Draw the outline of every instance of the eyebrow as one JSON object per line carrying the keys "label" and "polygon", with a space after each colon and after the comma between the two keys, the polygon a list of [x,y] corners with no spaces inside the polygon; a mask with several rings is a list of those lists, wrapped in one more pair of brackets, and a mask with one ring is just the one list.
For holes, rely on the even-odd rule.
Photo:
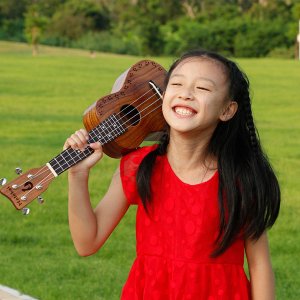
{"label": "eyebrow", "polygon": [[[202,76],[196,78],[202,80],[207,81],[212,84],[213,84],[214,87],[217,87],[216,83],[212,80],[208,78],[204,77],[200,77]],[[175,75],[171,75],[170,78],[170,79],[174,77],[184,77],[184,75],[180,74],[173,74]]]}

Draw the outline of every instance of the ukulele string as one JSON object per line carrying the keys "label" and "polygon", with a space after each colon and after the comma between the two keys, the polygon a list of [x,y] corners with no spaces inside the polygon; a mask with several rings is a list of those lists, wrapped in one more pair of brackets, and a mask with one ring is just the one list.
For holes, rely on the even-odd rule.
{"label": "ukulele string", "polygon": [[[145,93],[141,95],[131,103],[131,105],[137,102],[143,97],[150,92],[154,90],[150,89],[145,92]],[[155,91],[155,93],[146,99],[145,100],[144,102],[136,106],[136,108],[137,108],[147,101],[153,97],[153,96],[158,95],[160,99],[160,95]],[[129,112],[122,116],[121,113],[117,113],[116,116],[119,116],[120,119],[125,118],[126,116],[131,114],[134,110],[133,110],[129,111]],[[133,116],[124,123],[124,124],[129,121],[135,117],[139,115],[139,113]],[[155,104],[154,102],[153,104]]]}
{"label": "ukulele string", "polygon": [[[141,112],[134,115],[130,118],[126,120],[123,124],[126,125],[134,118],[146,110],[160,100],[160,95],[156,92],[154,94],[147,98],[144,102],[144,103],[148,101],[149,100],[154,96],[158,95],[159,97],[159,98],[152,102],[141,111]],[[50,169],[46,166],[43,167],[43,168],[39,170],[39,172],[33,175],[32,178],[36,178],[42,175]],[[160,104],[159,106],[146,113],[145,115],[140,118],[142,119],[146,117],[146,116],[150,114],[161,106]],[[119,112],[119,115],[119,116],[121,120],[128,115],[130,115],[134,110],[134,109],[129,112],[123,116],[122,117]],[[149,90],[146,92],[134,101],[132,103],[136,102],[152,90]],[[67,160],[64,156],[63,158],[66,162],[68,166],[71,161],[72,157],[73,156],[70,156],[71,160]],[[109,127],[109,129],[112,129],[112,133],[116,132],[119,128],[115,129],[116,128]],[[59,162],[57,162],[52,166],[60,166]],[[81,160],[81,157],[75,152],[75,153]],[[139,104],[136,108],[137,108],[143,104]],[[27,180],[21,184],[21,185],[25,184]],[[73,159],[74,163],[78,163],[74,161]]]}
{"label": "ukulele string", "polygon": [[[120,120],[125,119],[127,120],[123,123],[123,125],[127,125],[126,123],[132,124],[129,122],[147,109],[152,106],[161,99],[160,94],[155,91],[153,95],[144,100],[144,102],[140,104],[135,108],[137,108],[148,101],[149,100],[154,96],[160,96],[153,102],[152,102],[141,111],[137,113],[128,119],[126,119],[126,116],[130,114],[136,110],[133,109],[126,114],[122,116],[121,113],[117,114],[115,114],[119,116]],[[43,175],[46,172],[50,169],[46,166],[44,166],[35,174],[30,178],[27,179],[33,179]],[[52,179],[51,176],[52,174],[53,178],[55,176],[51,173],[49,173],[46,177],[39,182],[36,186],[42,185]],[[153,90],[150,89],[143,94],[131,103],[132,104],[133,104],[138,101],[147,94]],[[140,118],[142,119],[146,117],[146,116],[150,114],[157,109],[162,106],[161,104],[157,107],[156,107],[149,112]],[[112,129],[112,133],[116,132],[118,128],[113,128],[109,127],[109,129]],[[33,188],[23,195],[26,196],[34,190]],[[68,166],[70,161],[69,161],[64,158]],[[25,180],[21,185],[25,184],[28,180]],[[73,158],[70,155],[71,159]],[[56,163],[60,165],[58,162]],[[52,165],[54,166],[57,164]]]}
{"label": "ukulele string", "polygon": [[[46,165],[42,167],[38,170],[38,172],[34,174],[29,174],[31,175],[30,178],[28,176],[26,180],[19,184],[19,186],[21,186],[25,184],[27,182],[33,179],[35,179],[50,171],[51,172],[48,166]],[[82,160],[80,156],[75,152],[77,156],[80,160]],[[68,166],[70,162],[65,159],[65,160]],[[72,148],[69,148],[65,150],[63,151],[70,151],[68,150]],[[73,158],[73,160],[75,164],[77,163]],[[40,184],[39,182],[37,185]],[[58,165],[60,164],[58,163],[57,163]]]}
{"label": "ukulele string", "polygon": [[[158,95],[159,97],[159,99],[156,99],[156,101],[149,105],[143,110],[140,112],[142,112],[153,104],[154,105],[160,99],[162,99],[160,94],[156,91],[154,90],[154,94],[149,97],[142,102],[134,108],[137,108],[145,103],[149,100],[154,96]],[[121,113],[120,113],[114,115],[119,116],[120,120],[125,118],[126,120],[127,121],[123,123],[125,124],[129,122],[129,124],[131,120],[140,114],[139,110],[138,113],[132,116],[131,118],[127,119],[125,117],[130,114],[135,110],[133,109],[127,113],[126,114],[122,116]],[[145,93],[141,95],[130,104],[132,104],[136,103],[138,101],[147,94],[152,91],[153,91],[153,89],[150,89],[145,92]],[[111,130],[116,130],[120,128],[118,128],[114,129],[114,128]],[[154,110],[150,111],[153,112]],[[161,106],[160,104],[159,108]],[[111,129],[110,127],[109,129]]]}
{"label": "ukulele string", "polygon": [[[149,89],[149,90],[145,92],[145,93],[141,95],[130,104],[133,104],[139,100],[143,97],[150,92],[151,92],[151,89]],[[103,105],[104,107],[109,104],[111,103],[108,102]]]}
{"label": "ukulele string", "polygon": [[[54,175],[50,172],[48,175],[35,185],[37,186],[42,185],[46,183],[54,178]],[[46,172],[50,170],[49,169],[47,166],[45,166],[41,169],[40,169],[38,173],[34,174],[32,178],[36,178],[42,175]],[[23,195],[23,196],[27,197],[30,193],[34,191],[35,189],[33,188]],[[155,108],[149,112],[145,115],[143,116],[145,117],[157,109],[158,108]],[[151,104],[147,106],[143,111],[152,106],[151,105]],[[66,161],[68,165],[68,161],[66,159]],[[147,100],[151,98],[152,96],[151,97],[147,99]],[[25,180],[25,182],[23,184],[27,182]],[[159,108],[161,106],[160,104]],[[58,165],[60,164],[58,163],[57,163]],[[157,99],[156,101],[158,101]]]}
{"label": "ukulele string", "polygon": [[[152,102],[141,111],[134,115],[123,123],[123,125],[128,125],[125,123],[130,123],[130,121],[150,107],[154,105],[160,100],[160,96],[156,91],[154,94],[149,97],[141,104],[136,107],[138,107],[150,99],[154,96],[158,95],[159,97],[159,98]],[[85,153],[82,151],[79,153],[84,155],[84,157],[80,157],[76,151],[74,152],[80,160],[79,161],[83,160],[85,158],[91,154],[90,150],[89,149],[89,153]],[[140,118],[142,119],[146,117],[154,111],[161,107],[163,105],[161,104],[148,112],[143,116]],[[68,166],[70,166],[69,163],[70,163],[72,159],[76,165],[77,161],[76,163],[70,154],[70,161],[68,158],[64,157],[63,158]],[[120,127],[114,128],[108,125],[108,129],[111,129],[110,134],[117,132]],[[54,167],[61,167],[61,166],[60,162],[57,161],[51,165]],[[131,115],[129,114],[134,111],[134,109],[128,113],[123,116]],[[94,142],[94,138],[90,139]],[[120,119],[125,118],[120,116]],[[144,95],[148,93],[150,90],[148,92],[144,93]],[[104,139],[107,136],[103,136]],[[138,98],[139,100],[142,96]],[[136,99],[133,103],[137,101]],[[66,149],[67,150],[70,148]]]}
{"label": "ukulele string", "polygon": [[[39,182],[37,183],[36,187],[45,183],[52,179],[54,179],[50,177],[52,176],[51,175],[54,177],[54,175],[50,172],[48,175]],[[32,188],[32,189],[28,191],[28,192],[23,195],[23,196],[27,197],[31,192],[35,191],[35,188]]]}
{"label": "ukulele string", "polygon": [[[127,119],[126,120],[123,124],[123,125],[127,125],[127,123],[131,124],[131,120],[140,115],[140,113],[144,112],[146,110],[150,107],[156,104],[159,100],[160,99],[156,99],[156,100],[147,106],[142,110],[139,113],[139,111],[134,115],[131,118]],[[123,128],[120,126],[116,128],[115,126],[112,127],[111,125],[106,128],[111,130],[109,134],[110,135],[114,133],[119,132],[117,131]],[[141,120],[146,117],[153,112],[158,109],[163,105],[161,104],[159,104],[150,111],[145,114],[140,118]],[[120,119],[124,118],[124,116],[130,115],[130,113],[135,111],[135,109],[132,109],[131,111],[122,117],[120,115]],[[90,139],[94,142],[98,141],[93,139],[95,138],[94,137],[93,137]],[[156,95],[152,95],[152,96],[145,100],[145,103],[147,100]],[[103,138],[107,137],[104,134]],[[102,145],[106,143],[106,142],[102,144]],[[97,136],[95,137],[96,139],[97,137]],[[156,94],[158,95],[157,92]]]}
{"label": "ukulele string", "polygon": [[29,176],[26,180],[19,184],[19,187],[23,185],[27,182],[31,180],[32,179],[34,179],[42,175],[50,169],[46,166],[44,166],[35,174],[29,174],[31,175],[30,179]]}
{"label": "ukulele string", "polygon": [[[126,114],[122,116],[121,113],[116,114],[118,117],[119,115],[120,120],[124,119],[126,120],[123,124],[123,125],[127,125],[127,123],[131,124],[131,122],[130,121],[138,116],[150,107],[156,104],[160,99],[160,95],[156,92],[155,93],[146,99],[145,100],[144,102],[138,105]],[[135,108],[137,108],[145,103],[149,100],[154,96],[155,96],[158,95],[159,97],[159,98],[152,102],[142,110],[141,111],[137,111],[137,113],[132,116],[128,119],[124,118],[129,115],[137,109]],[[160,105],[159,105],[152,110],[140,118],[142,119],[144,118],[151,113],[162,106],[160,103]],[[118,128],[114,129],[116,128],[109,127],[109,129],[112,129],[112,133],[116,132]],[[137,101],[136,99],[133,103]]]}
{"label": "ukulele string", "polygon": [[[147,109],[153,105],[154,105],[161,99],[157,99],[153,102],[152,102],[142,110],[131,117],[132,118],[126,119],[125,117],[135,111],[135,109],[133,109],[126,114],[122,116],[121,115],[119,112],[120,119],[124,118],[127,120],[123,123],[125,124],[129,122],[141,113],[145,111]],[[158,93],[154,93],[156,94],[152,95],[148,98],[142,103],[135,107],[136,108],[137,108],[145,103],[149,100],[154,96],[159,94]],[[155,109],[150,112],[152,112],[158,108],[153,108]],[[142,117],[141,118],[141,119],[145,117],[146,116]],[[159,108],[161,106],[160,104]]]}

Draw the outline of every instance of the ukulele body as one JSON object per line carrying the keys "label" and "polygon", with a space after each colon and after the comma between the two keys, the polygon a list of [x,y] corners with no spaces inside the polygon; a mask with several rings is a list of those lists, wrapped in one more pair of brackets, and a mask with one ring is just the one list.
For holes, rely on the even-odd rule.
{"label": "ukulele body", "polygon": [[[162,112],[162,95],[165,88],[164,83],[166,75],[165,69],[155,62],[147,60],[144,60],[137,63],[127,70],[118,78],[113,87],[112,94],[102,97],[92,105],[84,112],[83,121],[84,125],[89,133],[90,142],[100,141],[103,147],[103,151],[110,157],[117,158],[135,149],[150,135],[156,140],[166,125]],[[7,197],[18,210],[25,209],[26,215],[28,212],[26,206],[47,189],[52,180],[66,170],[92,154],[93,150],[87,146],[85,150],[81,151],[70,148],[66,149],[44,165],[38,168],[31,169],[10,182],[3,185],[0,190],[0,193]]]}
{"label": "ukulele body", "polygon": [[84,112],[83,121],[85,128],[90,131],[114,113],[118,114],[127,128],[126,132],[112,141],[103,145],[103,152],[109,156],[114,158],[118,158],[127,153],[137,148],[147,137],[152,136],[155,140],[159,138],[160,132],[164,129],[166,124],[161,109],[162,99],[149,83],[151,79],[159,88],[161,92],[165,90],[165,82],[166,72],[164,68],[154,61],[144,60],[137,63],[123,73],[116,81],[113,87],[111,94],[101,98],[92,105]]}

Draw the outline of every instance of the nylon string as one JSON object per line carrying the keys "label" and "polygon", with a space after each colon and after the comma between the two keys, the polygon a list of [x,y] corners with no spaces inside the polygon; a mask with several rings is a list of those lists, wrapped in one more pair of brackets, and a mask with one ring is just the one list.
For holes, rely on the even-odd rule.
{"label": "nylon string", "polygon": [[[150,107],[156,104],[156,102],[160,101],[160,98],[159,98],[152,102],[141,111],[139,113],[139,111],[134,115],[123,123],[123,125],[127,125],[128,122],[129,124],[131,120]],[[83,154],[85,158],[91,154],[93,150],[91,148],[87,148],[79,154]],[[122,128],[122,124],[118,127],[114,128],[111,127],[111,123],[107,125],[110,125],[105,128],[111,130],[110,136],[112,132],[113,133],[117,132],[118,129]],[[136,108],[137,108],[156,95],[160,95],[156,92],[152,95],[146,99],[143,103],[138,105]],[[158,107],[153,109],[149,112],[140,118],[142,119],[144,118],[160,107],[162,106],[160,104]],[[53,159],[57,162],[53,165],[53,167],[57,167],[57,165],[61,168],[62,163],[58,162],[56,158]],[[132,104],[139,100],[142,97],[151,91],[152,90],[149,90],[134,101],[133,100]],[[120,119],[121,119],[128,115],[133,111],[136,109],[132,109],[132,110],[123,116],[122,118],[120,114]],[[77,152],[73,149],[72,149],[79,159],[82,160],[83,158],[79,156]],[[69,162],[72,160],[67,160],[64,156],[63,158],[66,162],[67,166],[69,166]],[[91,135],[91,139],[94,143],[96,140],[94,139],[98,137],[97,136],[93,137]],[[91,132],[96,131],[97,129],[98,134],[100,134],[96,126],[95,128],[90,131]],[[71,155],[71,154],[68,153],[71,158],[75,163],[76,163]],[[109,123],[110,120],[106,119],[102,123],[106,121]],[[105,141],[105,138],[108,136],[103,136],[105,142],[107,142],[110,140]],[[84,151],[90,152],[85,154]],[[67,150],[70,148],[66,149]]]}

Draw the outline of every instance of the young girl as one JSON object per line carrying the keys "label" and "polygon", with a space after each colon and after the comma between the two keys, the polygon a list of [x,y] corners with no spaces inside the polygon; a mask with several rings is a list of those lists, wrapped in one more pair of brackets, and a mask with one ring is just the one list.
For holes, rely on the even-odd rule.
{"label": "young girl", "polygon": [[[162,109],[168,126],[159,144],[140,148],[123,157],[106,194],[95,209],[91,207],[88,189],[89,171],[102,156],[101,145],[96,143],[89,145],[95,150],[94,154],[69,170],[69,220],[72,237],[78,253],[83,256],[91,255],[100,249],[131,204],[138,205],[136,225],[137,235],[137,255],[121,295],[122,299],[170,300],[192,299],[215,300],[219,299],[238,300],[252,299],[267,300],[275,299],[274,280],[269,253],[266,229],[273,225],[278,215],[280,202],[280,193],[278,182],[266,157],[262,150],[256,133],[251,110],[248,79],[239,69],[235,63],[217,54],[204,51],[193,51],[185,54],[172,65],[167,77]],[[84,149],[87,145],[88,133],[82,128],[67,139],[64,148]],[[250,276],[250,283],[243,270],[245,249]]]}

